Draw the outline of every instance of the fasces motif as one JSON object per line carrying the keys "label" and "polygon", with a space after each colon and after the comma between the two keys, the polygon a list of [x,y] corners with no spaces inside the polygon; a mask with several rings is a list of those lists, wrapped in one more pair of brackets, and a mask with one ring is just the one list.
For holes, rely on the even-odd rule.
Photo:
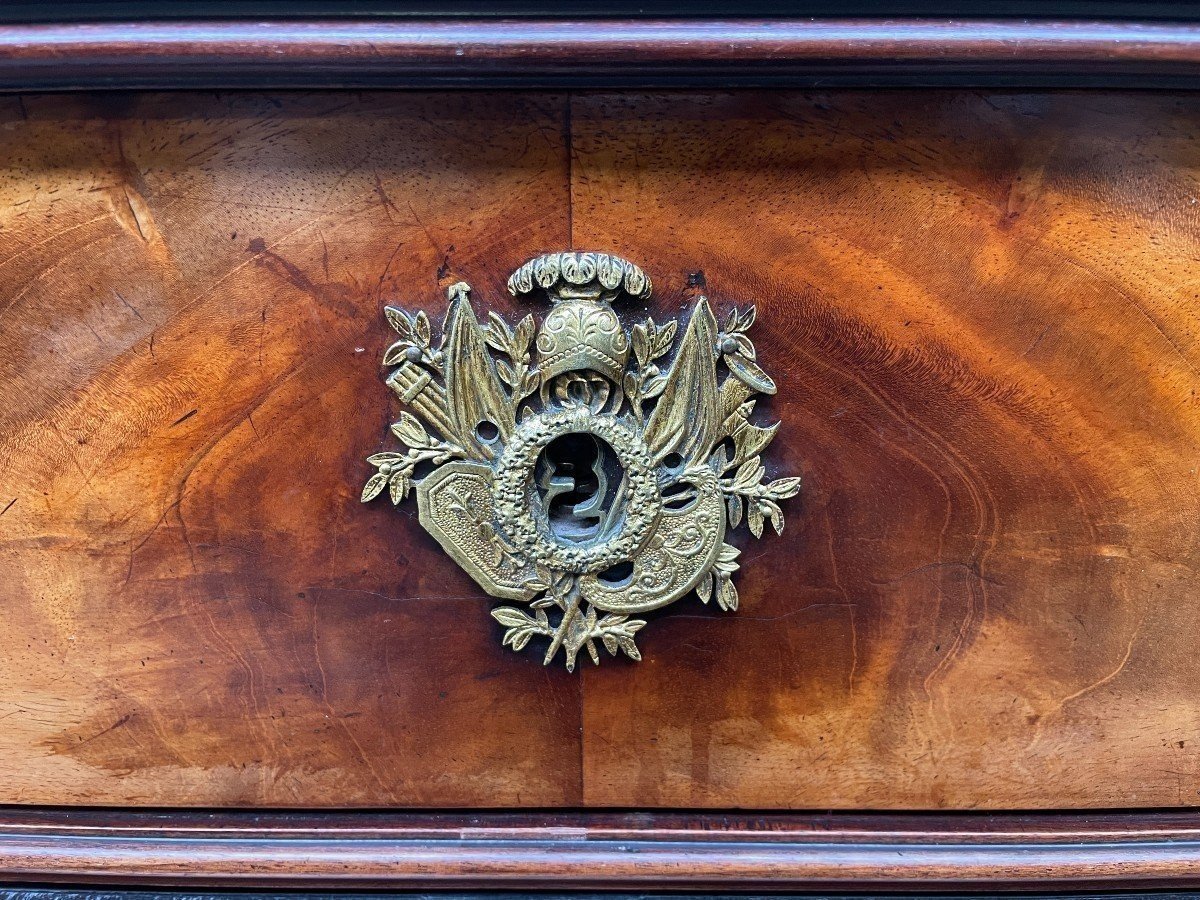
{"label": "fasces motif", "polygon": [[752,423],[756,393],[774,394],[775,384],[759,365],[748,334],[756,310],[732,310],[721,329],[706,297],[698,298],[678,340],[679,322],[623,324],[612,305],[618,298],[649,299],[652,284],[640,267],[608,253],[559,252],[536,257],[513,272],[507,287],[515,297],[545,293],[553,305],[538,327],[530,314],[513,327],[493,311],[481,325],[464,282],[451,286],[445,323],[436,343],[428,315],[387,306],[385,316],[400,338],[385,351],[383,364],[396,367],[386,382],[410,408],[390,430],[407,448],[369,456],[376,469],[361,494],[364,503],[386,492],[397,505],[415,490],[421,523],[487,593],[525,606],[499,606],[491,615],[506,628],[502,643],[520,651],[537,636],[546,639],[545,664],[561,653],[570,671],[583,651],[599,664],[600,648],[640,660],[635,635],[647,622],[630,616],[662,607],[694,592],[702,602],[736,611],[739,598],[732,579],[739,550],[725,542],[726,531],[746,522],[752,535],[761,538],[767,522],[780,534],[785,524],[780,502],[799,491],[799,477],[766,480],[761,455],[779,428]]}

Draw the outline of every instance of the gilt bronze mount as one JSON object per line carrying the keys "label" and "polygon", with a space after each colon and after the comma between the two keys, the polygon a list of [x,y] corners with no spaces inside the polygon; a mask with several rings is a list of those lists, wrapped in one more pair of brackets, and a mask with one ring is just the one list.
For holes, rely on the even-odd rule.
{"label": "gilt bronze mount", "polygon": [[739,551],[724,538],[744,520],[755,537],[761,537],[767,522],[780,534],[785,524],[779,502],[798,493],[799,477],[766,480],[761,455],[780,426],[751,423],[756,394],[775,394],[775,384],[759,365],[749,332],[756,309],[732,310],[721,328],[706,297],[698,297],[677,342],[680,322],[624,324],[612,305],[625,297],[643,301],[651,297],[651,281],[637,265],[605,253],[561,252],[540,256],[519,267],[507,281],[514,297],[546,295],[552,305],[539,326],[529,314],[513,327],[494,311],[482,326],[463,281],[449,288],[449,310],[436,343],[427,312],[386,307],[385,316],[400,338],[385,351],[383,365],[396,367],[386,381],[408,407],[390,430],[408,449],[376,453],[367,459],[377,469],[361,493],[364,503],[387,491],[395,505],[415,490],[421,523],[488,594],[523,605],[496,607],[491,615],[506,628],[502,643],[519,651],[537,637],[545,639],[547,665],[562,650],[568,671],[583,651],[599,664],[600,648],[640,660],[635,635],[647,622],[633,617],[694,594],[728,612],[738,609],[738,593],[732,581]]}

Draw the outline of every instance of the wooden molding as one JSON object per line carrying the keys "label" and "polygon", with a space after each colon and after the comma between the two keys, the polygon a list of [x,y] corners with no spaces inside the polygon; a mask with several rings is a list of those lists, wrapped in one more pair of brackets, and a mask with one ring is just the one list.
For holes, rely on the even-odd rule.
{"label": "wooden molding", "polygon": [[796,889],[1047,890],[1186,887],[1200,885],[1200,814],[922,815],[866,815],[492,814],[264,813],[8,811],[0,822],[0,877],[9,884],[57,882],[123,884],[345,888]]}
{"label": "wooden molding", "polygon": [[1005,20],[845,19],[454,19],[113,22],[57,24],[9,24],[0,26],[0,90],[148,88],[438,86],[663,86],[769,84],[1012,83],[1189,85],[1200,70],[1200,24],[1176,22]]}

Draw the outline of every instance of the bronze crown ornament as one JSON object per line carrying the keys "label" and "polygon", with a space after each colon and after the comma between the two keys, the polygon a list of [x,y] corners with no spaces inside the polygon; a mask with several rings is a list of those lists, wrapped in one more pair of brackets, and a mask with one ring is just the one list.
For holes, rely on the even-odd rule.
{"label": "bronze crown ornament", "polygon": [[520,652],[536,637],[545,640],[545,664],[560,653],[571,672],[581,651],[599,664],[601,648],[640,661],[635,635],[647,622],[633,617],[693,594],[732,613],[739,604],[732,578],[739,553],[724,537],[743,522],[760,538],[768,521],[778,534],[785,527],[780,502],[799,492],[799,477],[766,480],[761,455],[780,426],[751,423],[756,394],[774,394],[775,384],[759,365],[748,332],[755,320],[755,308],[733,309],[720,329],[707,297],[698,297],[679,338],[680,322],[625,324],[612,306],[624,297],[646,301],[653,287],[641,268],[613,254],[558,251],[529,260],[510,276],[507,289],[516,297],[547,295],[552,306],[538,326],[529,314],[513,327],[493,311],[481,325],[464,282],[452,285],[442,335],[435,342],[428,314],[387,306],[385,316],[400,338],[385,351],[383,363],[395,367],[386,382],[409,407],[390,430],[408,449],[375,453],[367,459],[376,469],[361,493],[364,503],[387,491],[394,505],[416,492],[420,523],[489,595],[520,604],[499,606],[491,615],[506,628],[502,643]]}

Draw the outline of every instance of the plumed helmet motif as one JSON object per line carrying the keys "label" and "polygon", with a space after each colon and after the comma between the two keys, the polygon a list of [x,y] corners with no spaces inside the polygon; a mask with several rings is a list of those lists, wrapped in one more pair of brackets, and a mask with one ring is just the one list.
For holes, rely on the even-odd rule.
{"label": "plumed helmet motif", "polygon": [[561,373],[580,370],[595,370],[619,384],[627,361],[629,344],[627,336],[610,304],[622,291],[637,299],[649,298],[652,288],[650,280],[639,267],[617,256],[590,252],[559,252],[536,257],[518,268],[508,279],[508,290],[515,297],[544,288],[555,306],[545,318],[536,340],[540,368],[547,382]]}

